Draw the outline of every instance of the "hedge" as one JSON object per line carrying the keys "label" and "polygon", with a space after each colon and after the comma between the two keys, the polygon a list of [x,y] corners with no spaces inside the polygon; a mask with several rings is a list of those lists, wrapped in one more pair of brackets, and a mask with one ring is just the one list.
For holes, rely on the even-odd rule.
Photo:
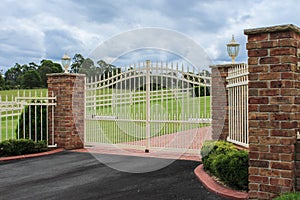
{"label": "hedge", "polygon": [[300,193],[293,192],[290,192],[283,194],[273,200],[299,200],[300,198]]}
{"label": "hedge", "polygon": [[26,139],[22,139],[18,140],[14,139],[9,139],[11,140],[7,140],[0,142],[0,156],[10,156],[26,154],[42,152],[47,150],[48,149],[46,141],[40,141],[36,142],[32,140]]}
{"label": "hedge", "polygon": [[247,190],[248,186],[248,152],[246,151],[236,149],[234,145],[228,142],[222,141],[208,141],[203,144],[201,151],[202,160],[204,167],[204,169],[208,171],[213,175],[217,177],[227,185],[235,189],[242,190]]}

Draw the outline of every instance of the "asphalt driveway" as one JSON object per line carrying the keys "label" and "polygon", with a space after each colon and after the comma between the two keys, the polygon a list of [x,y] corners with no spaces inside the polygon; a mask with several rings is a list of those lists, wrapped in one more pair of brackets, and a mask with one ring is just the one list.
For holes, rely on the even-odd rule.
{"label": "asphalt driveway", "polygon": [[[199,164],[199,162],[191,161],[176,161],[164,168],[156,171],[145,173],[132,173],[122,172],[112,169],[101,163],[89,153],[79,153],[67,151],[47,156],[21,160],[0,162],[0,199],[6,200],[21,199],[32,199],[36,200],[41,199],[78,200],[85,199],[91,199],[108,200],[112,199],[131,200],[186,200],[190,199],[217,200],[224,199],[207,191],[196,178],[193,171]],[[135,161],[139,159],[146,159],[151,162],[151,159],[155,160],[157,158],[140,158],[134,157]],[[114,157],[118,155],[101,155],[110,158]],[[123,160],[128,162],[128,158]]]}

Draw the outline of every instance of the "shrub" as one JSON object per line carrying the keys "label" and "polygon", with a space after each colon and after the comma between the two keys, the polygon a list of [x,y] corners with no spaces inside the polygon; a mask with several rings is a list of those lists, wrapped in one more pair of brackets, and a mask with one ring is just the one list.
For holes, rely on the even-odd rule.
{"label": "shrub", "polygon": [[223,141],[206,141],[203,145],[201,150],[201,154],[203,165],[204,163],[204,169],[209,171],[214,174],[215,174],[213,169],[211,165],[213,160],[215,160],[215,157],[220,154],[224,154],[228,153],[232,151],[237,151],[237,150],[232,143],[230,143]]}
{"label": "shrub", "polygon": [[203,144],[201,151],[202,160],[205,170],[209,171],[209,172],[217,177],[226,184],[231,187],[238,189],[246,190],[248,186],[248,152],[244,151],[240,151],[235,148],[233,144],[223,141],[208,141]]}
{"label": "shrub", "polygon": [[0,155],[9,156],[26,154],[35,153],[45,151],[47,150],[47,145],[46,141],[44,141],[34,142],[33,140],[25,139],[16,140],[14,139],[9,139],[11,140],[6,140],[0,143]]}
{"label": "shrub", "polygon": [[[22,113],[20,115],[19,122],[16,129],[16,138],[20,138],[31,139],[36,141],[41,140],[47,140],[47,110],[46,106],[34,105],[28,105],[30,106],[26,106]],[[39,101],[32,101],[32,103],[42,103]],[[24,116],[25,118],[25,123],[24,120]],[[25,136],[24,134],[25,131]]]}
{"label": "shrub", "polygon": [[210,96],[210,87],[200,86],[194,86],[195,97]]}
{"label": "shrub", "polygon": [[229,186],[234,188],[243,190],[247,189],[248,183],[248,153],[245,151],[233,151],[226,154],[218,154],[212,162],[212,167],[211,167],[218,178],[222,181]]}
{"label": "shrub", "polygon": [[300,193],[290,192],[283,194],[273,200],[296,200],[300,199]]}

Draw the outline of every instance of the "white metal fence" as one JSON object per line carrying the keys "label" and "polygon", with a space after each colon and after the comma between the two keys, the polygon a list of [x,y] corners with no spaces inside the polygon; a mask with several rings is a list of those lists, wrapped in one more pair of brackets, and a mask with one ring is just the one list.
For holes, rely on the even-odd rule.
{"label": "white metal fence", "polygon": [[229,135],[227,139],[229,141],[242,146],[248,147],[248,73],[249,75],[248,68],[248,64],[233,64],[231,68],[229,68],[228,73],[227,81],[228,81],[227,87],[228,91],[228,96],[229,112],[228,110],[229,118]]}
{"label": "white metal fence", "polygon": [[154,63],[146,62],[121,68],[117,73],[112,73],[87,80],[86,87],[86,145],[108,144],[145,149],[154,148],[184,149],[199,150],[201,140],[199,135],[206,135],[201,130],[209,130],[205,128],[211,124],[210,105],[210,84],[211,78],[205,71],[201,73],[194,68],[163,63]]}
{"label": "white metal fence", "polygon": [[31,139],[35,141],[46,140],[48,141],[48,146],[55,146],[54,138],[54,134],[49,134],[54,132],[54,109],[56,97],[48,97],[48,91],[40,92],[33,92],[24,90],[23,92],[17,91],[16,95],[4,96],[0,96],[0,141],[11,139],[20,139],[24,138]]}

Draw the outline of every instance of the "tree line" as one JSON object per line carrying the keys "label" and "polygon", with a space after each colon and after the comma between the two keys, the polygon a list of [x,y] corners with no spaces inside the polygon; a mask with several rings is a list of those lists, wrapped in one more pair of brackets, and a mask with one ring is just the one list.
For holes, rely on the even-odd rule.
{"label": "tree line", "polygon": [[[47,74],[54,73],[61,73],[64,71],[61,64],[53,62],[52,60],[42,60],[39,65],[33,62],[26,64],[20,65],[22,64],[17,63],[12,67],[8,69],[5,73],[0,76],[0,90],[17,89],[47,88]],[[88,78],[97,74],[104,74],[113,73],[116,71],[121,71],[113,65],[109,64],[102,60],[97,61],[96,66],[93,60],[89,58],[85,58],[80,54],[75,54],[72,60],[72,63],[70,67],[70,73],[81,73],[86,74]]]}

